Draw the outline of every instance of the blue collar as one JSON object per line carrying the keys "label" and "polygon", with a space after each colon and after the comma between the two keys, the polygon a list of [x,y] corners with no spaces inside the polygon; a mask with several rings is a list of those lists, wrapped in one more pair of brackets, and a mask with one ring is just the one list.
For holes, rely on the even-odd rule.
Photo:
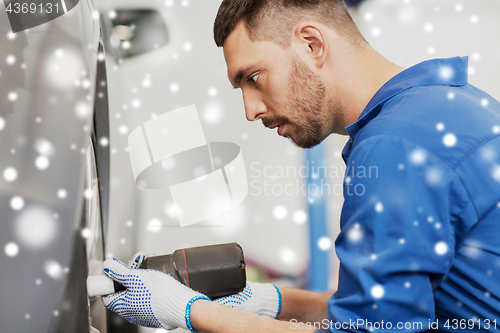
{"label": "blue collar", "polygon": [[468,57],[455,57],[447,59],[435,59],[422,62],[407,69],[401,72],[392,78],[382,86],[372,98],[361,114],[358,120],[345,128],[351,138],[354,138],[361,128],[365,126],[368,122],[378,115],[381,109],[377,107],[389,99],[403,91],[412,87],[419,86],[430,86],[434,85],[455,86],[467,85]]}

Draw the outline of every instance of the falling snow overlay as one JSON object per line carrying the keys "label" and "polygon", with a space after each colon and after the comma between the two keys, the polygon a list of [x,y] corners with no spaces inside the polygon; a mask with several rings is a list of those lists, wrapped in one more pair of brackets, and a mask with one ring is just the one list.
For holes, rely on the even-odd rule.
{"label": "falling snow overlay", "polygon": [[[44,294],[48,317],[64,315],[63,309],[49,293],[60,295],[52,286],[65,284],[65,276],[57,280],[47,274],[43,264],[52,260],[64,271],[70,250],[58,251],[59,255],[48,254],[34,263],[29,262],[30,255],[55,251],[69,233],[65,222],[74,220],[71,211],[79,198],[85,198],[85,187],[77,187],[74,182],[86,171],[79,168],[86,157],[88,138],[84,136],[92,127],[95,61],[107,64],[110,93],[110,133],[102,138],[97,137],[98,149],[108,149],[112,159],[110,183],[113,191],[109,222],[110,234],[117,232],[107,245],[107,254],[126,257],[131,245],[156,253],[164,253],[166,243],[173,248],[182,248],[181,243],[214,242],[259,238],[259,242],[244,242],[244,248],[252,260],[292,276],[301,276],[308,266],[309,246],[331,253],[330,285],[336,286],[337,268],[335,241],[344,198],[342,194],[328,196],[329,233],[309,243],[307,230],[318,221],[308,214],[307,201],[298,196],[251,197],[246,200],[244,213],[229,215],[234,228],[191,229],[184,233],[173,227],[178,218],[169,193],[150,195],[135,188],[128,167],[127,136],[134,127],[169,110],[197,102],[200,118],[208,138],[239,143],[245,153],[246,167],[257,160],[264,166],[302,166],[305,152],[292,147],[256,122],[246,123],[241,92],[230,87],[221,50],[216,48],[210,35],[213,18],[206,12],[216,13],[218,4],[198,5],[190,0],[159,0],[153,5],[166,16],[171,39],[167,47],[157,47],[153,52],[118,62],[112,49],[97,53],[94,45],[78,44],[78,38],[66,39],[55,24],[25,33],[13,33],[5,26],[1,33],[0,70],[0,145],[2,151],[0,186],[5,189],[2,207],[4,225],[0,229],[3,264],[19,276],[25,276],[23,293]],[[452,0],[448,3],[423,0],[376,0],[363,2],[353,12],[363,34],[373,47],[398,65],[407,68],[423,60],[458,55],[470,57],[467,72],[471,83],[489,93],[470,100],[455,86],[440,90],[439,97],[457,109],[471,102],[478,114],[495,112],[499,91],[500,59],[494,33],[500,28],[495,1],[479,2]],[[458,245],[449,243],[445,234],[450,230],[448,220],[430,209],[418,198],[425,197],[427,187],[439,191],[457,184],[448,172],[450,167],[457,170],[463,178],[484,176],[487,181],[468,188],[480,215],[497,214],[500,198],[496,198],[490,211],[480,205],[490,199],[500,182],[499,144],[493,140],[491,145],[473,155],[481,168],[472,167],[469,159],[459,166],[439,164],[436,159],[438,154],[426,145],[418,144],[401,156],[388,157],[392,162],[387,171],[400,184],[417,172],[426,189],[410,187],[415,196],[409,200],[401,185],[393,186],[386,195],[370,198],[365,194],[367,216],[388,219],[410,210],[409,233],[392,233],[391,249],[401,250],[414,246],[413,237],[430,238],[425,252],[432,254],[429,268],[433,268],[434,260],[449,260]],[[483,133],[485,139],[500,134],[500,121],[488,119],[475,129],[474,123],[466,130],[437,111],[429,116],[427,125],[419,130],[421,136],[450,156],[480,143],[471,142],[470,132]],[[370,298],[367,314],[384,313],[384,301],[400,293],[414,292],[418,297],[415,307],[426,301],[419,282],[403,278],[389,286],[381,279],[367,283],[362,293]],[[493,257],[481,270],[487,279],[475,293],[487,302],[500,297],[495,282],[499,272],[499,262]],[[483,242],[467,242],[467,250],[459,255],[468,260],[461,269],[467,273],[482,263],[489,233],[475,237]],[[3,310],[3,315],[41,328],[40,312],[29,304],[39,302],[20,299],[18,308],[10,316]],[[388,258],[378,242],[373,248],[363,250],[359,264],[372,262],[378,266],[398,258]],[[341,163],[342,137],[330,136],[326,143],[327,163]],[[360,241],[354,242],[345,237],[352,249],[359,249],[372,233],[363,223],[363,218],[357,218],[343,228],[345,235],[359,222]],[[33,39],[42,37],[44,29],[53,33],[54,42],[34,51]],[[61,22],[66,28],[78,20],[86,28],[94,24],[80,19],[79,6],[69,22]],[[371,297],[371,289],[377,285],[383,286],[386,295],[377,299]],[[346,186],[367,185],[366,180],[345,177]],[[37,226],[28,224],[31,215],[48,229],[37,234]],[[170,159],[163,164],[170,171],[180,166],[179,160]],[[99,11],[92,9],[85,16],[99,24]],[[469,308],[465,301],[450,300],[450,307]],[[37,142],[46,139],[53,147],[51,155]],[[20,272],[19,260],[38,268]],[[10,202],[16,197],[22,199],[22,208],[14,209]],[[104,19],[117,18],[119,11],[104,11]],[[453,271],[447,276],[456,284],[462,274]],[[285,208],[285,217],[276,218],[276,207]],[[466,318],[480,319],[487,314],[467,313]],[[132,48],[133,42],[121,43],[118,39],[118,48]],[[74,229],[88,236],[89,227],[79,226]],[[328,181],[344,187],[342,176]],[[409,270],[427,266],[421,263],[408,264]],[[466,206],[461,214],[477,219]],[[386,184],[383,169],[379,168],[379,181]],[[289,179],[269,180],[284,186]],[[169,240],[162,245],[150,240],[156,238]],[[34,208],[43,210],[34,215],[25,214]],[[92,57],[81,56],[87,49],[92,50]],[[9,281],[9,272],[3,272],[2,281]],[[418,124],[428,117],[422,116],[411,123]],[[462,193],[458,186],[448,193]],[[458,113],[456,119],[471,119]],[[445,242],[447,250],[443,255],[443,247],[439,242]],[[160,221],[150,225],[155,232],[148,229],[151,220]],[[455,71],[451,81],[461,74]],[[89,190],[88,199],[95,199]],[[383,211],[376,210],[379,202]],[[199,30],[203,25],[211,29]],[[21,201],[13,201],[16,208]]]}

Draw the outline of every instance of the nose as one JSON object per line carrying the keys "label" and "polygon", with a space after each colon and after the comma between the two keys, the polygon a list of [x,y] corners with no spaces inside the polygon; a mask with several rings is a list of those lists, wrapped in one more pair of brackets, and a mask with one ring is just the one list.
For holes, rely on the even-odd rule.
{"label": "nose", "polygon": [[265,104],[259,96],[258,93],[250,90],[243,90],[243,95],[246,117],[248,121],[253,121],[261,119],[265,114],[267,112],[267,108]]}

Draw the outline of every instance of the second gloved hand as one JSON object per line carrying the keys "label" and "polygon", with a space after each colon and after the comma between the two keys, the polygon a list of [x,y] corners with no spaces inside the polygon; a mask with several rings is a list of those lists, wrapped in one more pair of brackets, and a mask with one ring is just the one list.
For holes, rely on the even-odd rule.
{"label": "second gloved hand", "polygon": [[169,275],[155,270],[146,270],[131,268],[115,259],[109,259],[104,262],[104,271],[109,277],[125,286],[128,290],[103,297],[103,302],[106,307],[122,316],[129,322],[146,327],[172,329],[180,327],[194,331],[190,322],[191,306],[194,301],[201,299],[211,300],[206,296],[183,285]]}
{"label": "second gloved hand", "polygon": [[279,290],[276,286],[267,283],[247,282],[245,289],[241,292],[236,294],[216,299],[214,302],[247,312],[273,319],[277,318],[281,310],[281,294]]}

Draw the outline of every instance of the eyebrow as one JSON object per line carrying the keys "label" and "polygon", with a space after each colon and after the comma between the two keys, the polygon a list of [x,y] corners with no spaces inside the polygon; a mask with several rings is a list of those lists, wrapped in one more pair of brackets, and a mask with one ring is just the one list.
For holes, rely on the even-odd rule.
{"label": "eyebrow", "polygon": [[237,72],[232,78],[232,80],[230,80],[232,84],[234,89],[238,89],[240,84],[241,80],[245,74],[245,73],[249,72],[255,67],[259,66],[260,65],[260,61],[259,63],[250,64],[250,65],[243,67],[239,68]]}
{"label": "eyebrow", "polygon": [[[243,68],[239,69],[235,76],[233,77],[231,81],[234,89],[238,89],[242,78],[249,67],[245,67],[247,68]],[[234,81],[234,85],[233,83]]]}

